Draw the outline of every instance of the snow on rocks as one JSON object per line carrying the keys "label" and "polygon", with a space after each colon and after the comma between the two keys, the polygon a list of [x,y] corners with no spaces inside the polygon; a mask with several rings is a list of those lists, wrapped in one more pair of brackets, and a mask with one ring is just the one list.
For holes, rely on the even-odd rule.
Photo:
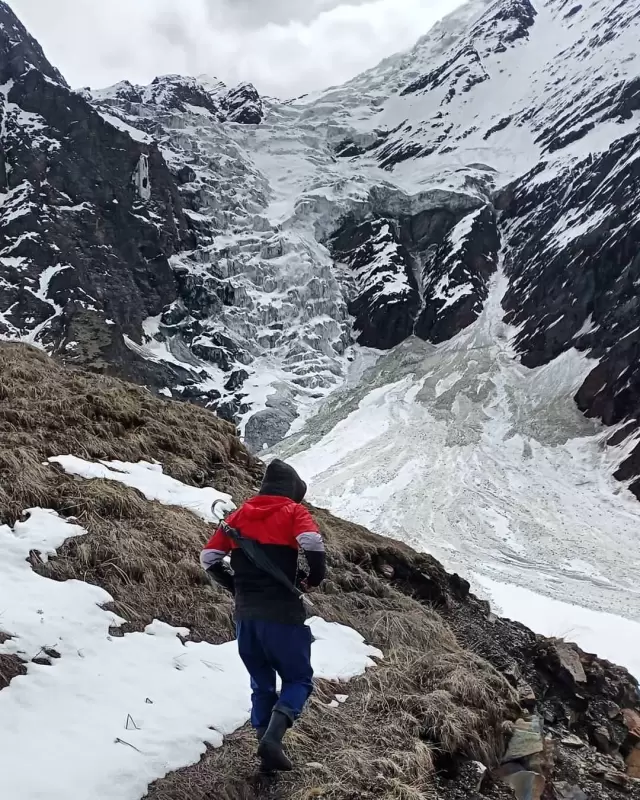
{"label": "snow on rocks", "polygon": [[542,595],[523,587],[490,579],[484,575],[476,574],[473,579],[479,593],[488,597],[497,613],[519,621],[541,634],[577,643],[585,652],[594,653],[614,663],[623,665],[640,681],[640,621],[593,610]]}
{"label": "snow on rocks", "polygon": [[[125,621],[103,607],[113,599],[101,588],[76,580],[57,582],[34,573],[26,557],[36,549],[45,560],[68,538],[83,536],[87,532],[48,509],[27,509],[24,520],[0,529],[0,630],[11,637],[0,645],[0,654],[14,654],[29,662],[27,674],[14,679],[0,694],[2,785],[5,796],[22,800],[86,800],[89,796],[108,800],[140,800],[150,783],[171,771],[196,762],[205,750],[206,743],[219,747],[226,736],[247,722],[250,709],[250,683],[234,642],[217,645],[181,641],[190,631],[155,620],[142,632],[112,637],[109,630]],[[366,644],[354,630],[316,618],[308,621],[314,636],[312,659],[317,677],[344,681],[365,671],[381,653]],[[148,481],[163,471],[115,462],[139,487],[143,473]],[[72,465],[88,477],[107,477],[114,469],[86,463]],[[30,661],[45,652],[57,654],[50,667]],[[187,488],[179,499],[189,509],[193,505]],[[33,768],[33,753],[37,753],[38,769]],[[201,504],[195,512],[205,514]]]}

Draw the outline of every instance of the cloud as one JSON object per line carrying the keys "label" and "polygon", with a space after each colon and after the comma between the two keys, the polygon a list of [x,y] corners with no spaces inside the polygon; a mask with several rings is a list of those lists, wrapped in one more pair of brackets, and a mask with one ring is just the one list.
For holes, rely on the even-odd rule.
{"label": "cloud", "polygon": [[270,23],[285,25],[292,21],[311,22],[322,13],[340,6],[351,5],[355,6],[367,4],[371,0],[301,0],[280,0],[268,2],[261,0],[204,0],[211,20],[216,23],[222,20],[246,29],[259,28]]}
{"label": "cloud", "polygon": [[188,0],[111,0],[107,3],[70,0],[8,0],[11,5],[45,49],[48,56],[74,86],[104,86],[125,78],[138,83],[147,83],[158,74],[179,73],[196,75],[206,73],[231,84],[246,80],[253,82],[261,92],[286,98],[345,81],[389,55],[412,45],[436,20],[459,5],[462,0]]}

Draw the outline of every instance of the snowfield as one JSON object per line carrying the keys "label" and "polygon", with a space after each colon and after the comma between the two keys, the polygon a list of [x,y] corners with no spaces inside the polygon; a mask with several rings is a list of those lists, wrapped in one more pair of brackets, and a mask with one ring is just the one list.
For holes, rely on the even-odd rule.
{"label": "snowfield", "polygon": [[637,579],[640,568],[640,506],[629,490],[612,478],[605,442],[615,430],[586,419],[576,408],[572,395],[595,363],[572,350],[545,367],[529,370],[517,362],[510,343],[516,331],[503,324],[501,302],[507,281],[501,273],[495,280],[481,319],[449,342],[436,347],[413,339],[378,360],[358,385],[335,396],[298,433],[275,449],[309,480],[311,503],[431,554],[470,581],[476,593],[493,600],[496,612],[521,620],[538,632],[571,637],[586,649],[625,665],[640,678],[640,590]]}
{"label": "snowfield", "polygon": [[[0,694],[0,758],[3,796],[10,800],[140,800],[150,783],[176,769],[197,762],[208,744],[222,746],[223,737],[248,722],[250,710],[250,681],[233,642],[217,645],[181,641],[190,631],[155,620],[143,632],[112,636],[109,630],[125,621],[103,607],[114,599],[103,589],[77,580],[57,582],[34,573],[27,559],[31,550],[37,550],[45,560],[67,539],[84,535],[87,531],[46,509],[33,508],[12,528],[0,526],[0,631],[12,637],[0,645],[0,654],[16,654],[28,661],[28,674],[16,678]],[[363,638],[350,628],[315,617],[307,621],[313,631],[312,659],[317,677],[345,681],[365,671],[383,653],[365,644]],[[67,457],[57,460],[74,474],[110,479],[110,472],[117,471],[123,482],[141,489],[156,480],[154,498],[166,503],[160,465],[116,463],[105,466]],[[193,509],[195,489],[171,482],[171,502]],[[29,660],[56,651],[51,666],[37,665]]]}

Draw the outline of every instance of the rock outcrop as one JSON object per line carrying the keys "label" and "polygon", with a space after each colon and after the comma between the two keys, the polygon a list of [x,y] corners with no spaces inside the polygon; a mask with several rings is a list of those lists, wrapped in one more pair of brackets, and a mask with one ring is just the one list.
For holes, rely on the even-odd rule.
{"label": "rock outcrop", "polygon": [[154,384],[147,363],[137,364],[135,354],[125,346],[125,336],[140,341],[144,319],[158,314],[176,298],[176,283],[168,258],[193,240],[173,178],[156,144],[141,142],[106,123],[82,97],[70,90],[54,68],[49,65],[36,42],[24,30],[4,2],[0,6],[0,67],[4,83],[0,90],[2,127],[2,162],[0,166],[2,245],[0,252],[0,335],[39,343],[70,362],[103,370],[129,374],[141,369],[145,379]]}

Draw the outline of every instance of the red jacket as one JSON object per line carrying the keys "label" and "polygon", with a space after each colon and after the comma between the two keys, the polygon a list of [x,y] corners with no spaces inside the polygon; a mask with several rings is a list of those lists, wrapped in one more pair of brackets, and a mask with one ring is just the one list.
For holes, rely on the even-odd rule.
{"label": "red jacket", "polygon": [[[325,572],[324,544],[317,525],[306,508],[285,496],[258,495],[227,517],[226,523],[240,532],[243,537],[259,542],[269,558],[289,579],[295,585],[300,585],[300,579],[305,578],[309,586],[318,586],[324,578]],[[236,594],[236,620],[256,619],[295,624],[304,622],[305,614],[301,600],[271,575],[255,566],[240,547],[219,528],[210,539],[201,554],[201,563],[215,581]],[[300,573],[298,566],[298,549],[304,552],[309,568],[309,574]],[[224,557],[231,552],[231,573],[223,562]]]}
{"label": "red jacket", "polygon": [[[243,536],[256,540],[265,545],[281,545],[290,547],[297,551],[301,544],[297,539],[304,533],[319,534],[318,527],[305,507],[286,497],[258,495],[248,501],[240,508],[227,517],[226,521],[230,526],[239,529]],[[227,554],[238,546],[218,528],[205,547],[205,550],[216,550]]]}

